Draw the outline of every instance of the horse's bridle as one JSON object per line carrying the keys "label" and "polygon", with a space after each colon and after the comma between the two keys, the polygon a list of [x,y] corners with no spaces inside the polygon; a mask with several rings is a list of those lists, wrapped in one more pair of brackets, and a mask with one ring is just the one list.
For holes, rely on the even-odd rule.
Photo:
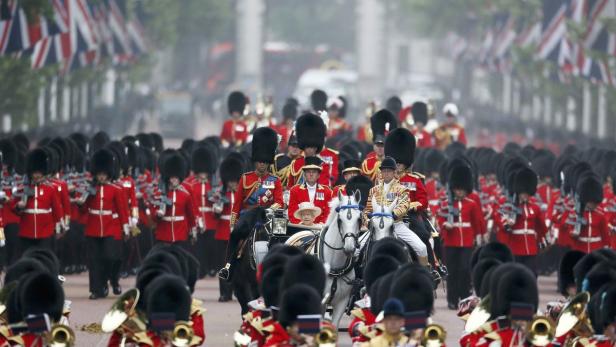
{"label": "horse's bridle", "polygon": [[[340,213],[340,211],[347,211],[346,219],[351,220],[352,216],[352,210],[362,211],[363,207],[357,204],[348,204],[346,205],[340,206],[336,208],[336,212]],[[348,232],[343,235],[341,231],[340,224],[340,220],[338,217],[337,221],[338,225],[338,231],[340,236],[344,242],[349,237],[353,238],[356,248],[360,247],[359,246],[358,236],[354,233]],[[327,247],[334,250],[342,250],[345,246],[339,247],[334,247],[324,242]]]}
{"label": "horse's bridle", "polygon": [[[335,251],[339,251],[344,249],[344,241],[349,237],[353,238],[355,244],[355,248],[359,248],[359,243],[357,235],[351,232],[348,232],[343,235],[341,231],[340,224],[340,218],[337,218],[338,228],[338,232],[343,241],[343,245],[340,247],[336,247],[329,244],[325,241],[324,235],[320,235],[319,238],[320,245],[317,249],[318,256],[321,261],[323,261],[322,254],[322,250],[324,246],[330,249]],[[353,263],[354,255],[350,255],[342,268],[338,269],[330,269],[329,275],[335,278],[343,276],[349,272],[353,267]],[[337,213],[342,210],[347,210],[347,219],[352,219],[351,210],[355,210],[362,211],[362,206],[355,204],[349,204],[347,205],[340,206],[335,209]]]}
{"label": "horse's bridle", "polygon": [[374,217],[380,218],[380,224],[379,226],[381,229],[384,228],[384,218],[391,218],[393,219],[394,217],[392,213],[382,212],[373,212],[368,215],[371,219]]}

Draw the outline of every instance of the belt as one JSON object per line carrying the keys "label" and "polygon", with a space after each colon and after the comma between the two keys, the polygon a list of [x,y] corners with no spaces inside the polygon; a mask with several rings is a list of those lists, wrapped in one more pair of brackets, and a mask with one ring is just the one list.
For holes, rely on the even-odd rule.
{"label": "belt", "polygon": [[103,210],[89,209],[89,213],[95,215],[113,215],[113,211],[109,210]]}
{"label": "belt", "polygon": [[515,235],[531,235],[536,233],[534,230],[530,229],[516,229],[511,231],[511,233]]}
{"label": "belt", "polygon": [[454,227],[462,227],[462,228],[466,227],[470,227],[471,226],[470,222],[456,222],[451,225]]}
{"label": "belt", "polygon": [[200,212],[211,212],[212,210],[212,208],[210,207],[199,207],[198,210]]}
{"label": "belt", "polygon": [[223,215],[219,217],[219,219],[224,220],[229,220],[231,219],[231,215]]}
{"label": "belt", "polygon": [[579,237],[578,240],[584,242],[598,242],[602,241],[602,238],[600,237]]}
{"label": "belt", "polygon": [[26,209],[22,212],[29,214],[47,214],[52,212],[52,210],[50,209]]}
{"label": "belt", "polygon": [[434,206],[438,206],[440,204],[440,200],[436,199],[434,200],[429,200],[429,205]]}
{"label": "belt", "polygon": [[161,218],[163,219],[161,220],[169,222],[175,222],[182,221],[184,220],[184,216],[165,216]]}

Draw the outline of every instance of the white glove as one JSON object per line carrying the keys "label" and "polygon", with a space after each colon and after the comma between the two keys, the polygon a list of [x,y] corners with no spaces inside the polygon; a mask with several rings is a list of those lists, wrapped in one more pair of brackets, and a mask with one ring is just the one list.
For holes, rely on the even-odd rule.
{"label": "white glove", "polygon": [[6,241],[4,240],[0,240],[0,247],[4,247],[6,243]]}
{"label": "white glove", "polygon": [[128,224],[124,224],[123,227],[123,231],[125,236],[129,236],[130,234],[130,228]]}
{"label": "white glove", "polygon": [[191,238],[195,240],[197,239],[197,232],[196,228],[192,228],[191,231]]}
{"label": "white glove", "polygon": [[165,212],[161,210],[157,210],[156,213],[158,217],[163,217],[165,214]]}
{"label": "white glove", "polygon": [[129,219],[129,223],[131,227],[132,226],[136,227],[138,224],[138,218],[134,217],[132,217]]}
{"label": "white glove", "polygon": [[198,218],[197,225],[198,223],[198,227],[202,230],[205,230],[205,222],[203,218]]}
{"label": "white glove", "polygon": [[56,223],[55,228],[56,235],[57,234],[61,234],[62,232],[62,223]]}

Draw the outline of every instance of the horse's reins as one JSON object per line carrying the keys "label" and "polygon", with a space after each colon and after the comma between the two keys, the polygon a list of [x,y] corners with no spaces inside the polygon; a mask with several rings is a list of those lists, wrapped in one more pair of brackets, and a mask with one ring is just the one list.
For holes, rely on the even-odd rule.
{"label": "horse's reins", "polygon": [[[335,278],[343,276],[348,273],[352,269],[354,254],[346,257],[345,265],[339,269],[330,269],[329,275]],[[344,249],[344,245],[337,247],[333,246],[325,241],[324,235],[319,235],[319,246],[317,250],[317,254],[320,261],[324,263],[323,254],[324,246],[332,250],[338,251]],[[352,218],[352,210],[362,210],[361,206],[357,204],[348,204],[336,208],[336,212],[340,213],[340,211],[347,210],[347,220]],[[351,232],[348,232],[343,235],[340,227],[340,220],[338,217],[338,232],[343,241],[350,237],[354,240],[356,249],[358,246],[358,236]]]}

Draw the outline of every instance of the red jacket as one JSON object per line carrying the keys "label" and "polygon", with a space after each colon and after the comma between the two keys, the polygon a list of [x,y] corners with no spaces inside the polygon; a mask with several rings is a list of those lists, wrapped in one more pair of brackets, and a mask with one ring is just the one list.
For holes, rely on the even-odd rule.
{"label": "red jacket", "polygon": [[[2,208],[2,217],[4,225],[13,224],[18,224],[20,217],[13,210],[10,203],[5,203]],[[15,181],[19,181],[22,180],[22,177],[16,174],[10,175],[8,171],[3,171],[2,174],[5,180],[11,179]],[[13,186],[9,184],[2,186],[2,188],[10,202],[12,195],[12,190]]]}
{"label": "red jacket", "polygon": [[448,202],[446,199],[442,201],[438,219],[438,223],[441,233],[441,237],[444,241],[444,246],[449,247],[457,247],[470,248],[474,246],[474,241],[476,236],[481,234],[482,229],[480,225],[483,221],[481,209],[472,199],[466,198],[462,200],[454,200],[453,207],[458,210],[459,215],[453,219],[453,228],[448,229],[443,225],[447,222],[448,206]]}
{"label": "red jacket", "polygon": [[339,152],[332,149],[328,147],[323,147],[322,151],[319,153],[319,157],[323,160],[323,162],[327,163],[329,167],[329,171],[327,172],[322,172],[322,176],[325,173],[329,177],[330,181],[325,185],[329,186],[333,186],[338,180],[339,172],[338,174],[339,160]]}
{"label": "red jacket", "polygon": [[81,210],[88,214],[88,217],[85,229],[85,235],[91,237],[111,237],[118,238],[118,226],[122,227],[123,225],[128,224],[128,209],[126,197],[122,188],[114,184],[109,184],[95,186],[96,194],[88,196]]}
{"label": "red jacket", "polygon": [[423,130],[419,131],[416,127],[412,132],[416,139],[417,143],[417,147],[424,148],[430,147],[434,147],[434,141],[431,134],[425,130]]}
{"label": "red jacket", "polygon": [[228,190],[225,194],[226,199],[230,202],[224,204],[221,214],[215,214],[216,224],[216,232],[214,238],[217,240],[223,240],[228,241],[230,237],[230,227],[231,211],[235,194]]}
{"label": "red jacket", "polygon": [[278,209],[283,207],[282,187],[279,178],[273,175],[268,174],[263,177],[260,177],[253,171],[241,175],[239,185],[234,197],[231,218],[231,229],[233,226],[241,211],[247,209],[257,206],[266,207],[270,207],[274,209]]}
{"label": "red jacket", "polygon": [[[303,173],[302,168],[304,165],[305,159],[303,156],[296,159],[294,159],[290,165],[290,169],[289,174],[287,181],[287,188],[291,188],[298,183]],[[319,178],[318,183],[326,186],[330,186],[332,185],[329,173],[337,170],[330,169],[330,165],[326,162],[324,160],[321,165],[322,170]]]}
{"label": "red jacket", "polygon": [[58,192],[63,209],[65,220],[66,222],[70,221],[71,213],[71,207],[69,191],[67,182],[61,179],[57,178],[53,178],[49,180],[54,183],[57,187]]}
{"label": "red jacket", "polygon": [[236,147],[245,143],[247,140],[249,134],[249,130],[246,124],[243,120],[237,120],[229,119],[224,122],[220,137],[221,141],[227,146]]}
{"label": "red jacket", "polygon": [[203,227],[207,230],[216,230],[218,221],[214,216],[213,205],[209,198],[209,194],[212,190],[212,188],[209,181],[203,182],[195,179],[190,186],[189,191],[193,200],[194,214],[196,218],[196,226],[200,222],[204,223]]}
{"label": "red jacket", "polygon": [[584,211],[583,216],[587,223],[582,226],[580,234],[577,236],[573,235],[575,226],[569,223],[576,220],[575,212],[571,211],[568,211],[563,214],[562,221],[561,233],[565,232],[569,235],[572,249],[588,253],[601,248],[610,246],[610,235],[607,218],[603,211],[599,209],[592,211]]}
{"label": "red jacket", "polygon": [[189,232],[195,225],[194,211],[192,203],[192,198],[189,192],[180,185],[178,188],[168,191],[166,197],[171,203],[164,208],[164,214],[162,217],[158,215],[159,209],[155,214],[157,222],[155,236],[158,241],[171,242],[185,241],[188,240]]}
{"label": "red jacket", "polygon": [[424,177],[421,174],[405,172],[399,179],[399,182],[408,189],[410,202],[417,202],[421,203],[421,206],[417,208],[418,212],[422,211],[428,208],[428,202],[427,193],[423,181]]}
{"label": "red jacket", "polygon": [[57,223],[63,218],[64,214],[60,200],[55,187],[47,183],[43,183],[38,185],[29,185],[29,190],[33,195],[28,197],[25,208],[19,210],[16,205],[21,201],[20,197],[13,196],[11,203],[12,209],[20,216],[19,229],[19,237],[35,239],[47,238],[53,236],[55,229]]}
{"label": "red jacket", "polygon": [[523,256],[536,255],[538,252],[538,244],[546,235],[547,229],[543,215],[539,206],[533,203],[526,203],[516,206],[521,210],[521,214],[518,214],[514,223],[510,228],[505,229],[501,215],[497,213],[494,220],[497,227],[504,230],[505,239],[502,241],[509,246],[514,256]]}
{"label": "red jacket", "polygon": [[[298,219],[293,215],[298,209],[299,204],[303,202],[310,202],[309,192],[305,183],[301,185],[296,185],[291,188],[289,195],[288,217],[290,222],[296,224],[298,224],[302,221]],[[327,218],[329,210],[329,203],[332,198],[332,192],[330,188],[321,184],[317,184],[317,188],[312,203],[321,209],[321,214],[315,219],[315,223],[319,224],[324,224]]]}
{"label": "red jacket", "polygon": [[[362,342],[366,342],[370,340],[370,336],[366,336],[363,331],[369,330],[376,320],[376,316],[371,312],[370,308],[355,308],[351,313],[352,319],[348,327],[348,332],[350,336],[353,343]],[[375,331],[375,336],[378,335],[376,328]]]}
{"label": "red jacket", "polygon": [[381,162],[376,155],[371,155],[373,156],[368,155],[366,159],[362,162],[361,171],[362,169],[362,174],[370,178],[375,183],[380,177],[380,164]]}

